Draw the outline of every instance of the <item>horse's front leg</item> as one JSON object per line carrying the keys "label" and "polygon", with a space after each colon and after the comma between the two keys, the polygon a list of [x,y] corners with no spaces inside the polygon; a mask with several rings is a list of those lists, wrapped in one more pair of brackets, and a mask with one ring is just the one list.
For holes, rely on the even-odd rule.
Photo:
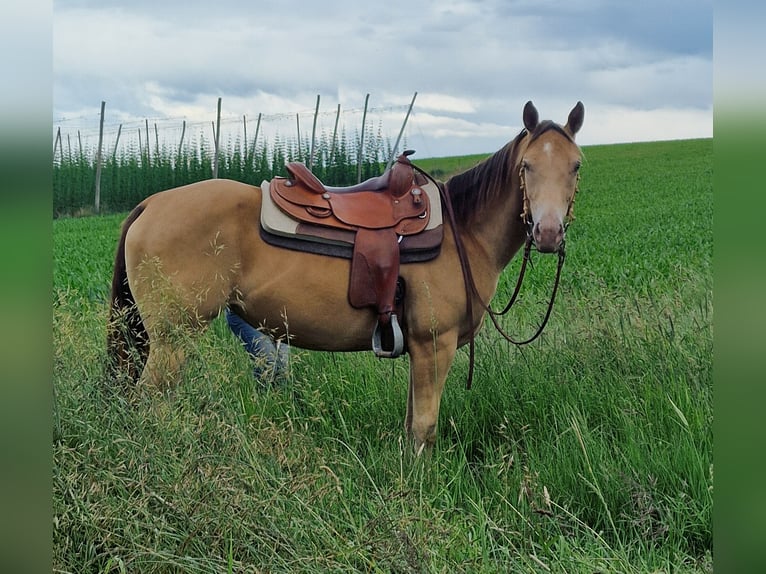
{"label": "horse's front leg", "polygon": [[414,439],[416,449],[420,449],[422,445],[431,446],[435,443],[440,403],[445,381],[456,352],[457,342],[457,334],[447,333],[433,336],[422,341],[410,339],[408,343],[410,358],[410,375],[405,430],[410,437]]}

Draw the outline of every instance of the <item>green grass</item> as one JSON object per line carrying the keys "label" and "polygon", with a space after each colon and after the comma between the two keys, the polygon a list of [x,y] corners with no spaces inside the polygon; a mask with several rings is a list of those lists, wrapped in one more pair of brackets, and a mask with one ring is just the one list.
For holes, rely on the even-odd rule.
{"label": "green grass", "polygon": [[[108,384],[103,373],[107,291],[121,215],[54,220],[54,346],[55,400],[53,450],[54,572],[87,572],[708,572],[712,571],[712,140],[586,147],[581,188],[567,242],[568,255],[553,316],[540,341],[520,349],[507,344],[487,325],[477,339],[477,368],[472,391],[464,390],[468,352],[459,351],[443,395],[438,441],[433,451],[417,458],[402,433],[406,396],[407,360],[379,361],[369,353],[335,354],[295,351],[289,384],[264,393],[252,379],[249,360],[220,319],[197,343],[183,382],[169,405],[136,401]],[[503,325],[514,333],[528,333],[543,315],[556,259],[537,256],[519,302]],[[499,308],[515,283],[518,260],[504,274],[495,305]],[[452,158],[441,167],[445,173],[478,158]]]}

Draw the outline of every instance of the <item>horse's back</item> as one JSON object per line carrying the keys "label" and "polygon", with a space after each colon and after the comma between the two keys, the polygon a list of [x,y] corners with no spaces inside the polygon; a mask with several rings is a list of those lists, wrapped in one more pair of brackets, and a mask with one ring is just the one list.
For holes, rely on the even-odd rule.
{"label": "horse's back", "polygon": [[209,219],[213,215],[229,212],[233,209],[256,209],[260,204],[260,188],[232,180],[224,179],[210,179],[158,192],[145,199],[142,203],[146,207],[146,211],[154,212],[154,217],[183,217],[197,219]]}

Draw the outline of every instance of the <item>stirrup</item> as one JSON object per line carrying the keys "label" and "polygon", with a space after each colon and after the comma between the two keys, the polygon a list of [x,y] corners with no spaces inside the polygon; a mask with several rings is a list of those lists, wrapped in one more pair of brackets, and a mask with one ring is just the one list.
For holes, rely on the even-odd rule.
{"label": "stirrup", "polygon": [[404,337],[397,318],[396,314],[392,313],[390,317],[390,326],[392,330],[393,338],[393,348],[389,351],[383,349],[381,340],[382,338],[382,330],[379,320],[377,323],[374,330],[372,338],[372,349],[377,357],[382,358],[396,358],[402,354],[404,347]]}

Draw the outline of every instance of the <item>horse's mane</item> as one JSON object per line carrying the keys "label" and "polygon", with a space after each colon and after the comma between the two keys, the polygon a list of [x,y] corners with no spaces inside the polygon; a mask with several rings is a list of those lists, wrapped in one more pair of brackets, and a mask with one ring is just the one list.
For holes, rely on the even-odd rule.
{"label": "horse's mane", "polygon": [[[457,225],[464,226],[469,224],[474,214],[503,194],[509,193],[513,181],[518,179],[518,173],[514,173],[518,158],[519,143],[529,133],[525,128],[516,137],[492,155],[472,168],[449,179],[447,184]],[[530,135],[529,144],[551,128],[573,142],[572,136],[558,124],[550,120],[544,120],[538,124]]]}
{"label": "horse's mane", "polygon": [[517,149],[519,141],[528,133],[523,129],[515,138],[489,157],[472,168],[454,176],[448,180],[446,184],[448,188],[457,225],[463,226],[469,223],[473,215],[483,207],[504,193],[509,191],[512,176],[512,169],[516,162]]}

